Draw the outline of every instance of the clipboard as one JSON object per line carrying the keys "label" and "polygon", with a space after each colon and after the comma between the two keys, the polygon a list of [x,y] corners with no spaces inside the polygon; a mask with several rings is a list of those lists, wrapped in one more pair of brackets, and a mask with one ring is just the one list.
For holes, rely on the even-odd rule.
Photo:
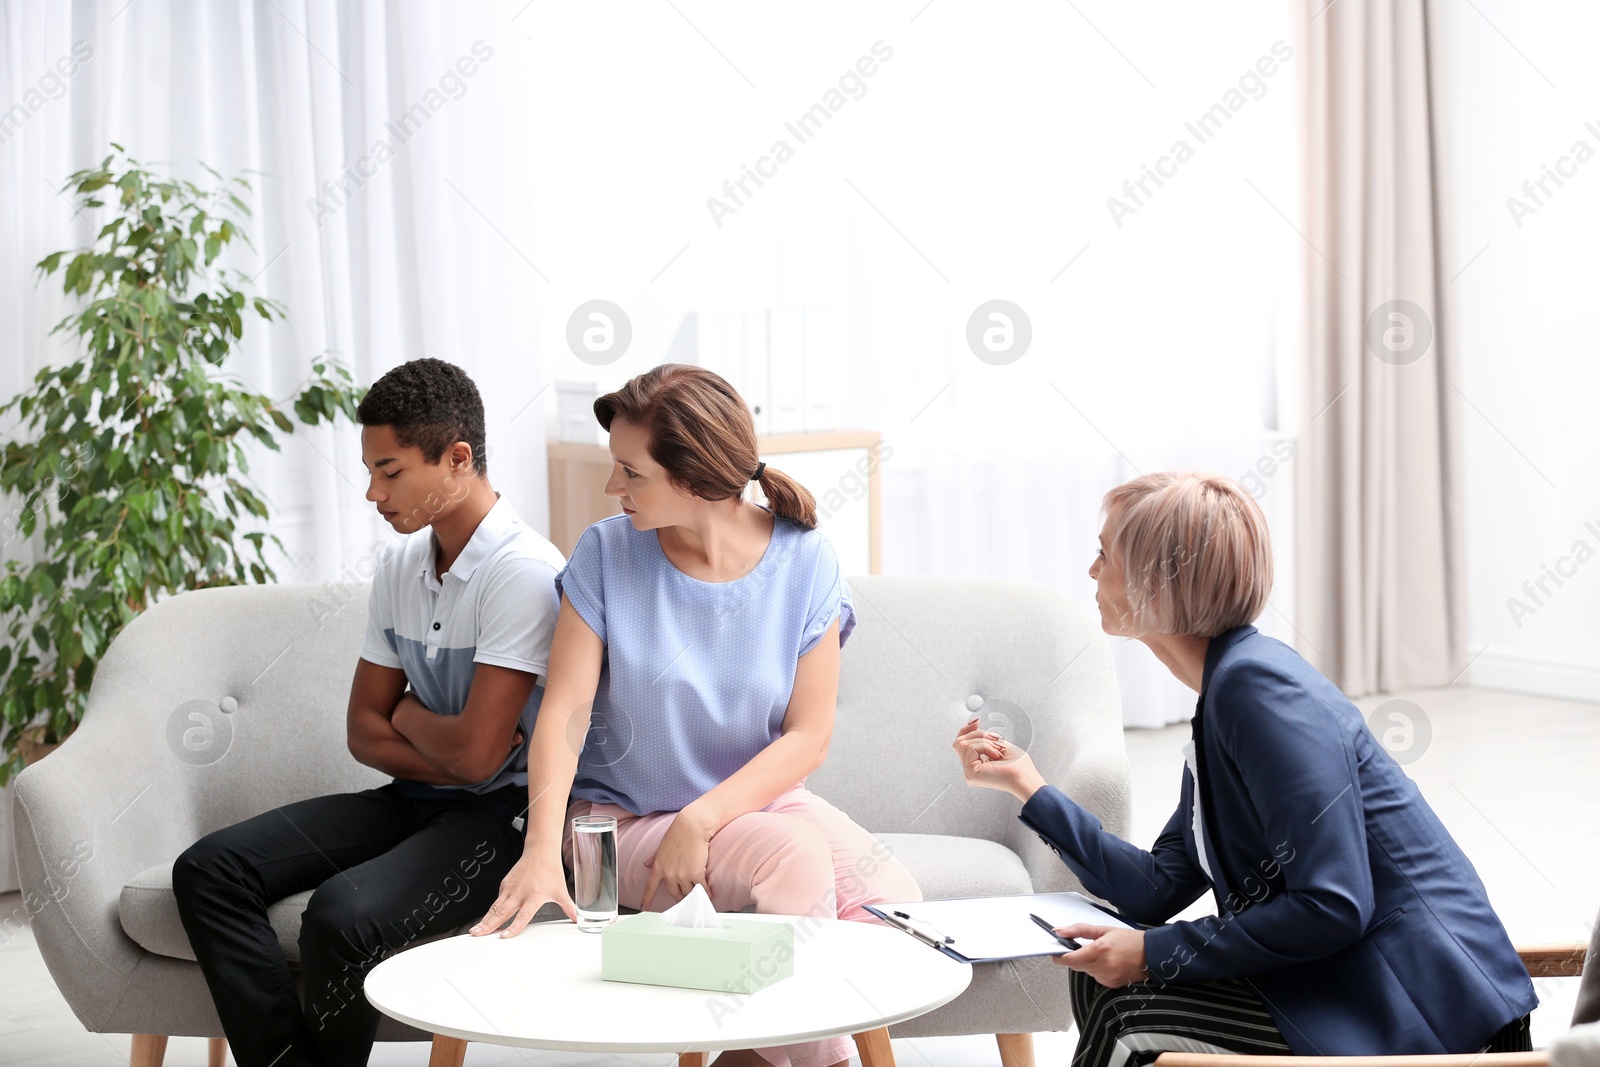
{"label": "clipboard", "polygon": [[1058,928],[1080,923],[1138,929],[1080,893],[1066,892],[1012,896],[961,898],[864,906],[871,914],[958,962],[970,964],[1060,955],[1068,950],[1050,933],[1036,925],[1030,916],[1036,914]]}

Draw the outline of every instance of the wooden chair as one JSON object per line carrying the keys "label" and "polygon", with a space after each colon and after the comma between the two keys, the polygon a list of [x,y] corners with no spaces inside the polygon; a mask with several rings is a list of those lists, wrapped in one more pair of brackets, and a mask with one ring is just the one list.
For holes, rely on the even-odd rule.
{"label": "wooden chair", "polygon": [[[1256,1056],[1225,1054],[1164,1053],[1155,1060],[1155,1067],[1303,1067],[1314,1062],[1317,1067],[1549,1067],[1549,1056],[1544,1050],[1531,1052],[1482,1054],[1318,1057],[1290,1056]],[[1576,977],[1583,974],[1587,947],[1580,944],[1522,947],[1517,951],[1532,977]]]}

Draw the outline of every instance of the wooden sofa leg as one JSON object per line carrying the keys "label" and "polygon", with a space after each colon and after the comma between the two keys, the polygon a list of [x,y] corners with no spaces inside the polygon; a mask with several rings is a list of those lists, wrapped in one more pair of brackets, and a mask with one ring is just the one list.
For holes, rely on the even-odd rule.
{"label": "wooden sofa leg", "polygon": [[467,1040],[441,1035],[434,1035],[428,1067],[462,1067],[468,1044]]}
{"label": "wooden sofa leg", "polygon": [[208,1067],[224,1067],[227,1059],[227,1042],[225,1038],[209,1038],[208,1043]]}
{"label": "wooden sofa leg", "polygon": [[137,1034],[132,1036],[130,1067],[161,1067],[168,1041],[167,1035],[157,1035]]}
{"label": "wooden sofa leg", "polygon": [[685,1052],[679,1054],[678,1062],[680,1067],[707,1067],[708,1059],[708,1052]]}
{"label": "wooden sofa leg", "polygon": [[1033,1042],[1031,1033],[996,1034],[1003,1067],[1034,1067],[1035,1063]]}

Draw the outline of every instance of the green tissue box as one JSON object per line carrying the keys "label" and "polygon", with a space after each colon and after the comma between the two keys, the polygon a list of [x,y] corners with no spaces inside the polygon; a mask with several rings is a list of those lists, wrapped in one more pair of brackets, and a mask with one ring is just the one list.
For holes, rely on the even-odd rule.
{"label": "green tissue box", "polygon": [[624,917],[601,930],[601,976],[603,980],[713,990],[720,992],[752,993],[793,975],[794,933],[791,923],[723,917],[725,929],[697,929],[672,926],[658,913],[641,913]]}

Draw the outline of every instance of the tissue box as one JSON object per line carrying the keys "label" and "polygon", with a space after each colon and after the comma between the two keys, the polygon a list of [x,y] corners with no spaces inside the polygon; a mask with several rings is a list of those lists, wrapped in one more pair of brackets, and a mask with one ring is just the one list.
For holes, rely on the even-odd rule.
{"label": "tissue box", "polygon": [[794,935],[791,923],[722,917],[725,929],[696,929],[671,925],[658,913],[641,913],[621,918],[601,931],[601,979],[749,994],[793,975]]}

